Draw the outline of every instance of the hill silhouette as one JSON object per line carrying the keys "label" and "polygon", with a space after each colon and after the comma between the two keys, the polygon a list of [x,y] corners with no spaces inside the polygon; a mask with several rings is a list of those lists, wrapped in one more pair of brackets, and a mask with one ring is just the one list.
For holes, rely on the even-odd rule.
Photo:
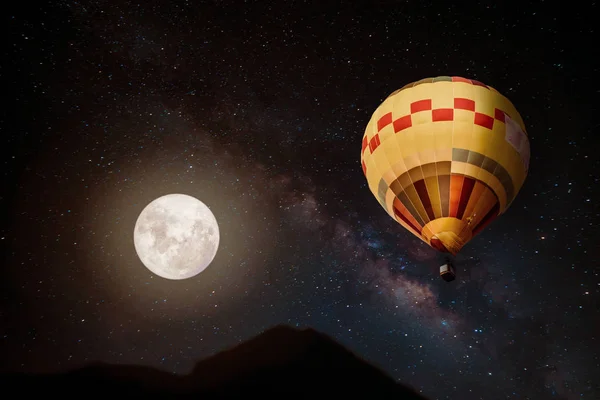
{"label": "hill silhouette", "polygon": [[100,396],[117,395],[122,398],[127,395],[178,398],[212,399],[257,396],[261,398],[320,398],[333,395],[337,398],[344,396],[373,398],[388,397],[400,400],[426,400],[413,390],[399,384],[380,370],[361,359],[327,336],[312,329],[300,330],[285,326],[277,326],[249,340],[197,363],[192,372],[186,376],[180,376],[148,367],[97,363],[65,373],[37,375],[11,373],[0,375],[0,383],[5,393],[13,392],[26,397],[36,395],[70,397],[86,395]]}

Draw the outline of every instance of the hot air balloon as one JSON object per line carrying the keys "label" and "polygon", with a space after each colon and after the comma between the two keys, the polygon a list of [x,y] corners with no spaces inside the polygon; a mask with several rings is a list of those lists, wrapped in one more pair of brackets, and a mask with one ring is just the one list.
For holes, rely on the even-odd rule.
{"label": "hot air balloon", "polygon": [[[523,185],[529,168],[530,146],[523,120],[512,103],[495,89],[478,81],[459,77],[440,76],[413,82],[390,94],[375,111],[366,128],[362,141],[361,162],[370,190],[389,215],[407,230],[436,250],[454,255],[493,220],[506,211]],[[443,278],[450,281],[454,278],[454,269],[448,261],[440,270]]]}

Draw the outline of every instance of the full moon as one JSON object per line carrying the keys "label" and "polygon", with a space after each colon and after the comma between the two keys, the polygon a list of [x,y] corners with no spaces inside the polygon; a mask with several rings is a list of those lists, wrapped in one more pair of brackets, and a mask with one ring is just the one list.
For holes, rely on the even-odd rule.
{"label": "full moon", "polygon": [[155,274],[166,279],[177,280],[187,279],[198,274],[208,267],[216,255],[220,238],[218,224],[213,214],[207,206],[196,198],[182,194],[169,194],[156,199],[146,206],[137,219],[134,230],[134,243],[136,252],[142,263]]}

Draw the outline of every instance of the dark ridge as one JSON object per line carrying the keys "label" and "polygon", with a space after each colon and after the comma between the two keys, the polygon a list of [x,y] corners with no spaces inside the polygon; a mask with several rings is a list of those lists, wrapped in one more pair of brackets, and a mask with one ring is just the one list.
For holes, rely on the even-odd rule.
{"label": "dark ridge", "polygon": [[312,329],[300,330],[285,326],[277,326],[249,340],[197,363],[192,373],[186,376],[179,376],[148,367],[95,363],[79,369],[60,374],[32,375],[16,373],[0,375],[0,382],[5,392],[12,390],[26,397],[35,395],[71,397],[84,395],[101,396],[113,395],[158,396],[169,398],[233,398],[255,396],[262,398],[321,398],[326,395],[338,398],[356,398],[364,396],[371,398],[387,397],[402,400],[425,400],[412,389],[399,384],[380,370],[361,359],[327,336]]}

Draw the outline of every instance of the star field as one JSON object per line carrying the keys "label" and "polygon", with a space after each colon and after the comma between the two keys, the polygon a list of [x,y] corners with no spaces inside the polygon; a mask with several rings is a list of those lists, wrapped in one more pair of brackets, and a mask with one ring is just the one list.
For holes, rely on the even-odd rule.
{"label": "star field", "polygon": [[[139,3],[120,1],[59,1],[7,11],[3,17],[7,32],[0,71],[6,100],[0,125],[3,139],[0,242],[3,275],[0,294],[0,370],[5,371],[50,372],[75,368],[93,361],[147,365],[185,375],[198,360],[242,342],[275,325],[309,326],[329,335],[394,378],[433,399],[595,399],[599,398],[598,313],[600,306],[600,271],[593,255],[598,248],[600,144],[598,133],[600,55],[595,47],[597,3],[570,9],[539,0],[519,7],[490,3],[467,7],[435,2],[221,2],[153,1]],[[521,113],[531,140],[531,169],[523,187],[509,210],[465,247],[456,258],[458,280],[446,284],[437,274],[444,257],[404,230],[384,212],[370,192],[361,170],[359,154],[363,132],[374,110],[388,94],[410,82],[437,75],[459,75],[483,81],[507,96]],[[182,281],[168,281],[152,274],[139,261],[133,245],[133,227],[140,212],[153,199],[169,193],[185,193],[207,203],[219,223],[221,243],[213,263],[197,277]]]}

